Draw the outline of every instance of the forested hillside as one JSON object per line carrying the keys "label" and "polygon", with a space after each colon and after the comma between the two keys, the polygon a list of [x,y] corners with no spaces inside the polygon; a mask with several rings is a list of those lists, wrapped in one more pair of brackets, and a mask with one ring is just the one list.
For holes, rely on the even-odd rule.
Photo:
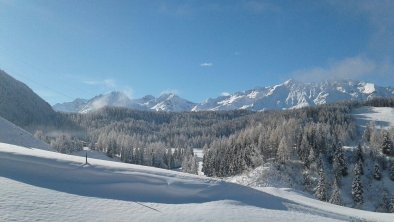
{"label": "forested hillside", "polygon": [[[64,114],[70,119],[88,131],[89,137],[89,146],[94,149],[107,153],[108,156],[115,157],[119,157],[122,161],[132,163],[165,168],[176,168],[181,166],[183,161],[183,170],[195,173],[197,165],[193,153],[192,148],[208,146],[215,139],[225,136],[229,136],[237,131],[246,127],[251,119],[248,117],[254,113],[246,111],[212,112],[189,112],[179,113],[144,111],[139,111],[122,108],[107,107],[98,111],[86,114]],[[186,168],[193,168],[189,170]]]}
{"label": "forested hillside", "polygon": [[[393,99],[374,99],[365,103],[347,102],[292,110],[259,112],[241,111],[215,112],[188,112],[178,113],[143,111],[138,111],[122,108],[107,108],[87,114],[62,114],[87,131],[88,136],[85,142],[93,149],[104,152],[111,157],[118,158],[124,162],[172,169],[180,167],[186,172],[197,173],[197,163],[192,148],[204,148],[203,171],[206,176],[227,177],[241,174],[267,164],[285,174],[291,172],[288,183],[295,188],[314,194],[320,200],[358,208],[389,212],[393,187],[387,183],[387,178],[394,179],[394,172],[392,140],[394,133],[374,127],[373,123],[364,129],[357,127],[351,114],[353,109],[367,105],[372,106],[393,106]],[[373,186],[380,186],[385,194],[378,197],[370,197]],[[75,145],[63,137],[58,146],[64,148],[67,143],[72,150]],[[66,148],[61,152],[72,152]],[[52,144],[56,147],[56,141]]]}
{"label": "forested hillside", "polygon": [[0,116],[20,126],[25,127],[33,125],[43,125],[55,119],[56,113],[52,110],[51,106],[34,93],[31,89],[21,82],[16,80],[4,72],[5,71],[0,70]]}

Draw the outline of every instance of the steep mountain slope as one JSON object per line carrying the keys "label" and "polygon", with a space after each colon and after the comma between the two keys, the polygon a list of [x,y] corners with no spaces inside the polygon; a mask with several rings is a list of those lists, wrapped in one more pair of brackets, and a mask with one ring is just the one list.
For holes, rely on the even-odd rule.
{"label": "steep mountain slope", "polygon": [[110,220],[125,221],[269,221],[391,221],[390,215],[363,211],[336,206],[311,199],[290,190],[271,188],[263,188],[255,189],[228,182],[180,173],[171,171],[101,160],[89,159],[89,164],[84,164],[84,157],[73,156],[36,149],[32,149],[0,143],[0,201],[2,206],[0,210],[0,221],[106,221]]}
{"label": "steep mountain slope", "polygon": [[[387,97],[394,96],[394,88],[388,87],[380,87],[372,83],[357,81],[344,80],[338,81],[325,81],[317,83],[303,83],[292,80],[289,80],[283,83],[273,86],[265,87],[261,87],[250,90],[234,93],[227,96],[222,96],[215,98],[211,98],[199,104],[195,104],[180,97],[174,94],[164,94],[157,98],[149,95],[142,98],[132,100],[122,93],[118,92],[98,96],[80,105],[80,100],[69,103],[55,105],[54,109],[59,111],[70,112],[87,112],[95,110],[104,106],[115,106],[126,107],[139,110],[150,110],[175,112],[188,111],[216,111],[245,109],[254,111],[258,111],[274,109],[291,109],[349,100],[355,100],[364,101],[376,97]],[[69,109],[64,109],[63,106],[74,107]]]}
{"label": "steep mountain slope", "polygon": [[149,108],[152,110],[159,111],[168,111],[175,112],[188,111],[192,109],[196,104],[181,98],[178,96],[174,94],[170,93],[171,94],[164,94],[159,97],[160,98],[155,99],[155,105]]}
{"label": "steep mountain slope", "polygon": [[44,125],[56,117],[55,113],[49,104],[42,99],[36,94],[27,86],[23,83],[17,80],[10,76],[6,73],[0,69],[0,116],[10,121],[19,126],[23,127],[31,125]]}
{"label": "steep mountain slope", "polygon": [[223,96],[213,99],[209,99],[193,108],[193,111],[208,110],[220,110],[247,109],[257,111],[271,109],[289,109],[305,107],[348,100],[357,100],[364,101],[374,97],[385,97],[394,96],[394,88],[376,86],[375,84],[356,81],[325,81],[318,83],[303,83],[292,80],[287,81],[278,85],[239,92],[227,96]]}

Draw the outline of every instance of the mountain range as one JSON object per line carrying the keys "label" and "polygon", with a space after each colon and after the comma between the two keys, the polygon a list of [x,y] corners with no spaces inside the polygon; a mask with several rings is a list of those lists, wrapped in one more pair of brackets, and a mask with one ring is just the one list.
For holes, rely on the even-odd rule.
{"label": "mountain range", "polygon": [[259,111],[277,109],[291,109],[350,100],[364,101],[376,97],[390,97],[394,96],[394,88],[377,86],[373,83],[349,80],[329,81],[323,81],[315,83],[305,83],[293,80],[289,80],[277,85],[265,87],[257,87],[253,89],[239,92],[215,98],[210,98],[200,103],[194,103],[180,97],[173,93],[163,94],[157,98],[153,96],[148,95],[138,99],[131,99],[124,93],[116,91],[107,94],[95,96],[94,98],[88,100],[82,99],[77,99],[71,102],[55,104],[53,107],[56,111],[86,113],[97,110],[106,106],[121,107],[125,107],[140,110],[166,111],[170,112],[193,111],[216,111],[245,109],[255,111]]}
{"label": "mountain range", "polygon": [[89,100],[79,99],[73,100],[75,101],[60,104],[56,104],[52,107],[57,111],[66,112],[71,112],[86,113],[100,109],[107,106],[114,107],[125,107],[138,110],[144,110],[165,111],[174,112],[189,111],[193,109],[197,104],[193,103],[178,96],[172,93],[167,94],[163,94],[157,98],[153,96],[149,95],[143,97],[139,99],[130,99],[124,92],[114,91],[107,94],[101,95],[96,96]]}

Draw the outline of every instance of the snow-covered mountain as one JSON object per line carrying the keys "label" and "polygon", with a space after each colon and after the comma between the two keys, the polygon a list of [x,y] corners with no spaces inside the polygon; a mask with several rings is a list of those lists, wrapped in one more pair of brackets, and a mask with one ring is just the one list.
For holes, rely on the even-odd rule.
{"label": "snow-covered mountain", "polygon": [[54,105],[53,108],[58,111],[65,112],[73,112],[86,113],[100,109],[107,106],[114,107],[124,107],[139,110],[145,110],[164,111],[173,112],[190,111],[196,104],[186,100],[172,93],[164,94],[157,98],[153,96],[149,95],[143,97],[139,99],[130,99],[125,93],[121,92],[114,91],[107,94],[97,96],[89,100],[77,99],[72,102],[63,103]]}
{"label": "snow-covered mountain", "polygon": [[193,111],[208,110],[222,110],[245,109],[257,111],[272,109],[291,109],[304,107],[349,100],[359,100],[363,101],[375,97],[385,97],[394,96],[394,88],[386,87],[381,87],[374,84],[358,81],[350,81],[346,80],[338,81],[325,81],[317,83],[304,83],[293,80],[289,80],[281,84],[273,86],[256,88],[255,89],[239,92],[229,95],[207,100],[193,108]]}
{"label": "snow-covered mountain", "polygon": [[125,94],[124,93],[115,91],[108,94],[102,95],[97,96],[87,101],[78,112],[82,113],[86,113],[100,109],[107,106],[114,107],[128,107],[131,103],[131,99]]}
{"label": "snow-covered mountain", "polygon": [[150,107],[150,109],[158,111],[170,111],[177,112],[186,111],[190,111],[196,104],[182,98],[172,93],[168,94],[164,94],[153,101],[155,101],[154,106]]}
{"label": "snow-covered mountain", "polygon": [[182,98],[174,94],[164,94],[157,98],[150,95],[144,97],[140,99],[131,100],[124,94],[120,92],[113,92],[109,94],[97,96],[83,103],[79,100],[70,103],[56,104],[53,108],[56,110],[66,112],[76,112],[85,113],[91,111],[96,110],[105,106],[115,106],[126,107],[141,110],[150,110],[175,112],[188,111],[210,111],[231,110],[244,109],[258,111],[273,109],[291,109],[337,102],[348,100],[355,100],[364,101],[374,97],[387,97],[394,96],[394,88],[388,87],[381,87],[374,84],[360,81],[343,80],[337,81],[324,81],[317,83],[304,83],[293,80],[289,80],[281,84],[265,87],[258,87],[254,89],[238,92],[226,96],[222,96],[215,98],[210,98],[201,103],[196,104]]}
{"label": "snow-covered mountain", "polygon": [[59,103],[55,104],[53,107],[56,111],[65,112],[75,112],[75,110],[82,110],[85,105],[87,104],[88,100],[84,99],[82,99],[78,98],[71,102]]}

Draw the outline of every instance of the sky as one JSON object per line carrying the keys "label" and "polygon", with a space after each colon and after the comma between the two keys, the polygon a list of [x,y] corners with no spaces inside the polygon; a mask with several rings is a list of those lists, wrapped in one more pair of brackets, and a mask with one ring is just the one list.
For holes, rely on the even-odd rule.
{"label": "sky", "polygon": [[82,0],[0,0],[0,68],[17,79],[25,83],[50,104],[68,101],[78,98],[88,98],[115,90],[126,92],[131,98],[139,98],[148,94],[156,96],[171,92],[194,102],[201,102],[207,98],[258,87],[278,84],[290,78],[306,82],[340,78],[370,81],[383,86],[394,86],[394,1],[386,0],[323,0],[319,1],[253,0],[167,0]]}

